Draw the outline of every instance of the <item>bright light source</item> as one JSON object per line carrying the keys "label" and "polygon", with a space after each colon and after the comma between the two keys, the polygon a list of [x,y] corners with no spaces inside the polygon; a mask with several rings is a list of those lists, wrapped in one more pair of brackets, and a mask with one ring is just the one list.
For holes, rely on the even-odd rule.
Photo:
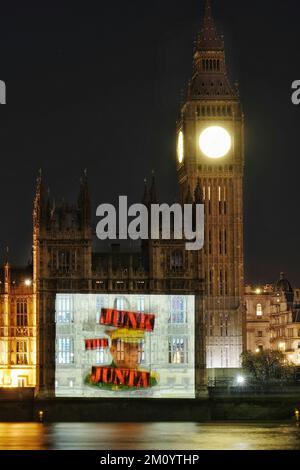
{"label": "bright light source", "polygon": [[256,353],[259,353],[260,351],[260,349],[258,348],[256,348]]}
{"label": "bright light source", "polygon": [[31,279],[26,279],[24,282],[25,286],[29,287],[29,285],[30,287],[32,283]]}
{"label": "bright light source", "polygon": [[245,377],[244,377],[240,375],[241,376],[237,376],[237,384],[240,385],[244,385],[245,381]]}
{"label": "bright light source", "polygon": [[179,163],[182,163],[184,158],[184,138],[183,133],[181,130],[178,135],[177,152],[178,159]]}
{"label": "bright light source", "polygon": [[255,294],[259,294],[257,295],[261,294],[261,289],[259,288],[257,288],[255,292],[257,293]]}
{"label": "bright light source", "polygon": [[232,144],[231,137],[227,130],[222,127],[218,126],[210,126],[203,131],[200,136],[199,141],[200,150],[204,153],[207,157],[216,159],[220,158],[224,156],[228,153],[230,149]]}

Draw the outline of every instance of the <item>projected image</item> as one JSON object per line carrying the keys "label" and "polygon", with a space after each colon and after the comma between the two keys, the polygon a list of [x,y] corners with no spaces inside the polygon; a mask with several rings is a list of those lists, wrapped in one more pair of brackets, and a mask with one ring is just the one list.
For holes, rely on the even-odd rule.
{"label": "projected image", "polygon": [[151,398],[170,397],[194,398],[194,319],[195,313],[194,296],[139,295],[83,294],[56,294],[56,396],[111,397],[147,397]]}

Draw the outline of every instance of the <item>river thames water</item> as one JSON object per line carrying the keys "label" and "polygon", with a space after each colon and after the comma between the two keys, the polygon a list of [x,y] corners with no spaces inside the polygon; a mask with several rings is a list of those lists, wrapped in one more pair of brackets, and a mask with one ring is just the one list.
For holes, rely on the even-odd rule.
{"label": "river thames water", "polygon": [[290,423],[250,423],[245,424],[237,423],[211,423],[207,424],[193,423],[146,423],[141,424],[131,423],[112,424],[102,423],[62,423],[50,424],[28,423],[0,423],[0,450],[53,450],[132,450],[300,450],[300,427]]}

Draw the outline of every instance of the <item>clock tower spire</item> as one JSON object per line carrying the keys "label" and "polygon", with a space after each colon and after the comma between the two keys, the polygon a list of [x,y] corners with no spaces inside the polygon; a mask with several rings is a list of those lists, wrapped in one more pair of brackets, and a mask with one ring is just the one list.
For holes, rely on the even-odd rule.
{"label": "clock tower spire", "polygon": [[210,0],[206,0],[205,5],[205,10],[203,24],[198,40],[198,47],[201,49],[205,48],[212,49],[210,48],[219,49],[224,49],[224,44],[223,40],[219,37],[215,23],[212,13],[211,2]]}
{"label": "clock tower spire", "polygon": [[180,119],[177,124],[177,172],[182,202],[189,191],[195,192],[197,186],[201,186],[205,208],[205,245],[202,253],[201,266],[205,287],[203,319],[205,324],[206,362],[208,369],[225,368],[232,369],[240,366],[240,355],[243,349],[244,327],[245,323],[243,292],[244,283],[243,246],[243,185],[244,163],[244,118],[239,97],[227,74],[224,40],[218,33],[212,12],[211,1],[206,0],[202,28],[195,47],[193,74],[188,86],[186,100],[181,109]]}

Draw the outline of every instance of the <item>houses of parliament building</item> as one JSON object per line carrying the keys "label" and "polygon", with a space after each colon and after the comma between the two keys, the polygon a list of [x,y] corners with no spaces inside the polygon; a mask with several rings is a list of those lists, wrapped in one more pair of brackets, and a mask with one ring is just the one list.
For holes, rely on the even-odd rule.
{"label": "houses of parliament building", "polygon": [[[44,176],[39,173],[33,205],[33,266],[18,268],[11,266],[8,257],[3,268],[0,287],[0,387],[35,387],[39,396],[51,396],[55,394],[55,364],[57,353],[72,360],[72,345],[68,338],[71,326],[67,324],[59,329],[64,332],[57,345],[56,325],[59,315],[69,313],[68,294],[109,293],[121,298],[124,293],[136,294],[142,298],[148,294],[166,294],[178,297],[185,295],[195,295],[195,389],[198,397],[205,388],[209,377],[239,369],[241,352],[248,348],[271,347],[271,320],[266,320],[262,329],[253,328],[253,322],[265,319],[263,289],[245,292],[244,279],[243,234],[244,121],[244,117],[238,91],[229,80],[226,67],[224,41],[217,31],[211,9],[211,2],[206,0],[203,24],[194,50],[193,72],[177,123],[177,171],[181,203],[203,203],[205,208],[205,243],[202,251],[186,251],[184,240],[153,240],[143,241],[138,251],[123,252],[118,245],[112,245],[111,251],[97,252],[93,250],[94,229],[92,220],[90,194],[86,173],[80,183],[77,200],[72,206],[64,202],[54,207],[45,189]],[[289,283],[281,282],[272,289],[274,300],[269,296],[269,306],[279,296],[286,312],[294,312]],[[159,203],[154,175],[150,187],[146,183],[142,201],[146,205]],[[286,321],[297,325],[297,318],[291,313]],[[258,332],[269,337],[254,337]],[[57,293],[62,294],[58,305]]]}

